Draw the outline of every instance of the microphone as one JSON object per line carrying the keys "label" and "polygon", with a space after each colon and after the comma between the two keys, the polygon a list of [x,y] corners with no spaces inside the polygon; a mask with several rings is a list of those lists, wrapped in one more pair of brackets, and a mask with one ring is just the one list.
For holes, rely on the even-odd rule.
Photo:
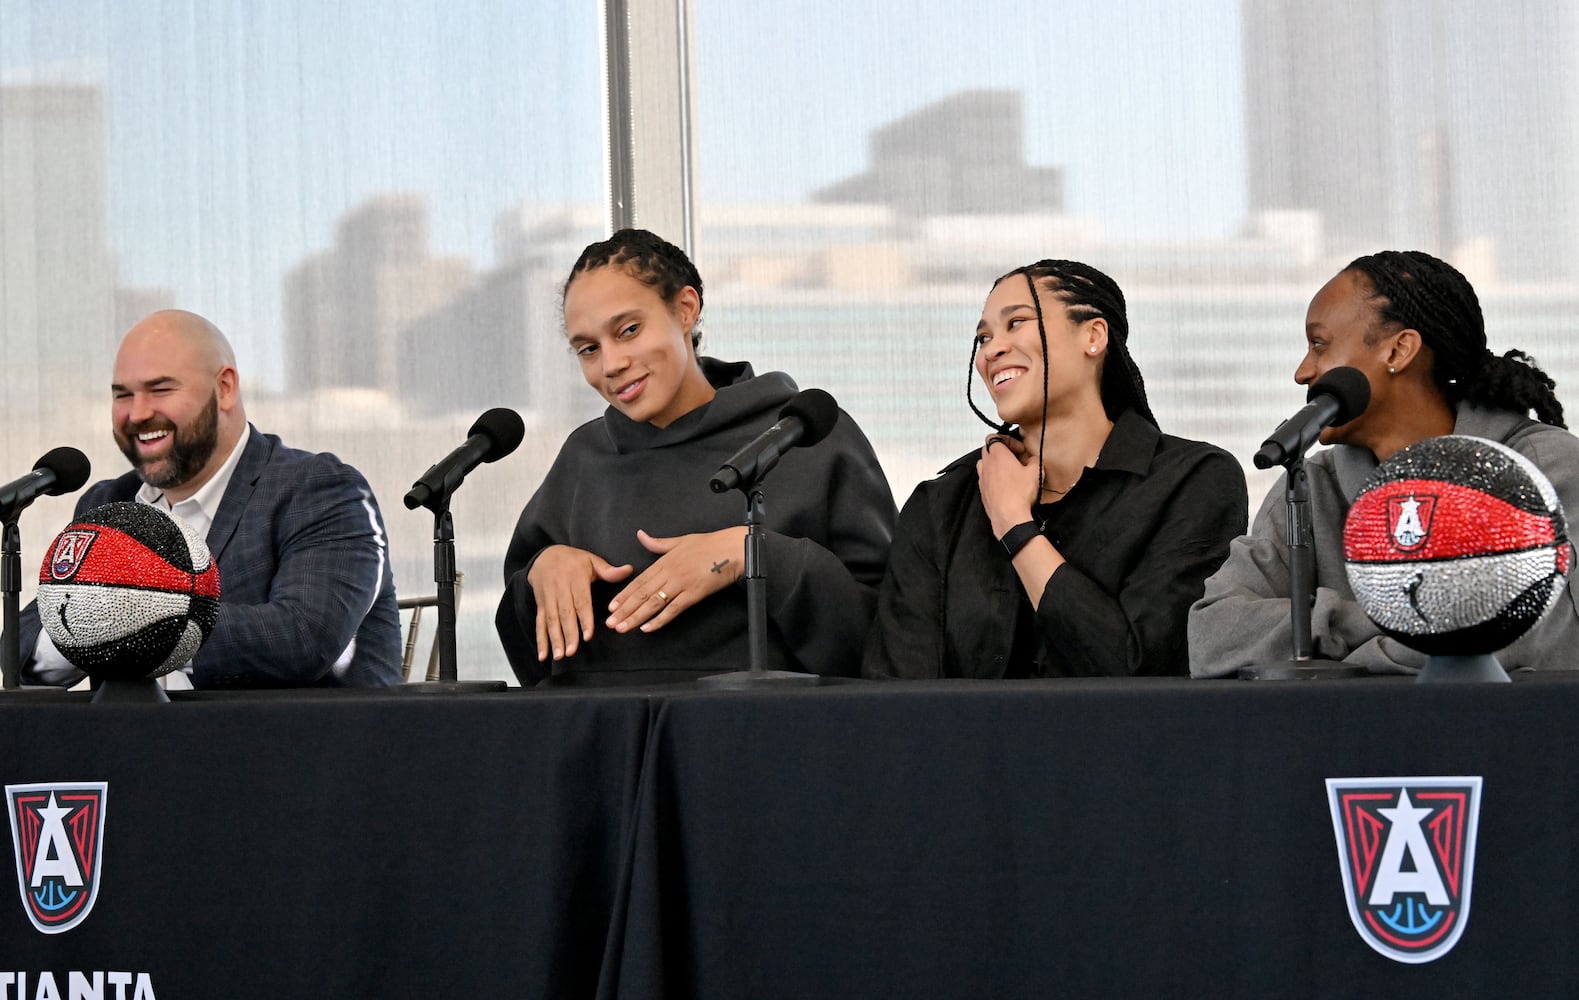
{"label": "microphone", "polygon": [[1323,428],[1345,424],[1363,413],[1370,401],[1370,385],[1365,375],[1353,367],[1338,367],[1327,372],[1311,385],[1307,395],[1307,404],[1279,426],[1254,455],[1253,462],[1257,468],[1267,469],[1284,464],[1301,455],[1312,446]]}
{"label": "microphone", "polygon": [[58,447],[48,452],[37,461],[30,473],[0,487],[0,513],[7,521],[18,514],[41,495],[55,496],[75,491],[85,484],[90,474],[90,463],[84,453],[73,447]]}
{"label": "microphone", "polygon": [[419,478],[403,499],[407,509],[427,506],[437,498],[446,498],[461,485],[466,475],[479,464],[495,461],[513,452],[524,438],[524,423],[519,414],[509,408],[493,408],[481,415],[468,431],[468,438],[463,444],[430,468]]}
{"label": "microphone", "polygon": [[838,420],[839,414],[837,403],[828,393],[820,389],[813,388],[802,391],[788,401],[780,411],[778,421],[728,460],[709,482],[712,492],[721,493],[760,481],[777,463],[783,452],[798,446],[811,446],[825,438]]}

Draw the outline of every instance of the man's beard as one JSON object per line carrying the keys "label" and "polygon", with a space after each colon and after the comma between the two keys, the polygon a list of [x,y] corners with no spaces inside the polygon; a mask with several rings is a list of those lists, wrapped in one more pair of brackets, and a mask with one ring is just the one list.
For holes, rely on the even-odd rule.
{"label": "man's beard", "polygon": [[[212,394],[209,402],[190,425],[179,429],[165,420],[151,421],[128,429],[126,439],[121,445],[121,449],[145,483],[156,488],[167,489],[179,486],[193,478],[209,461],[218,444],[217,393]],[[137,434],[160,429],[171,429],[171,448],[164,458],[156,460],[164,463],[162,471],[150,474],[136,448]]]}

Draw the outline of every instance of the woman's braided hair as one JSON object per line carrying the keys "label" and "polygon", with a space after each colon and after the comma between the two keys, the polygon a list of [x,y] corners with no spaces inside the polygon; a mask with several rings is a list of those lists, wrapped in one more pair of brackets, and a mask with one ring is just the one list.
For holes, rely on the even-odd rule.
{"label": "woman's braided hair", "polygon": [[[1029,285],[1036,313],[1042,356],[1042,415],[1038,455],[1044,454],[1048,404],[1048,350],[1044,314],[1037,288],[1038,282],[1065,306],[1068,318],[1077,323],[1100,317],[1107,321],[1108,333],[1106,356],[1101,367],[1100,396],[1108,419],[1115,421],[1130,408],[1153,425],[1158,424],[1147,402],[1143,379],[1127,348],[1128,328],[1126,306],[1122,290],[1112,278],[1093,267],[1077,261],[1045,259],[1007,273],[994,281],[993,288],[1010,277],[1022,274]],[[1009,425],[991,420],[977,407],[971,395],[978,342],[974,337],[967,373],[967,401],[974,413],[997,432],[1007,432]],[[1045,469],[1039,465],[1039,493],[1045,485]]]}
{"label": "woman's braided hair", "polygon": [[1385,251],[1357,258],[1344,269],[1362,275],[1371,284],[1371,299],[1384,323],[1418,331],[1432,355],[1431,377],[1451,407],[1463,400],[1527,414],[1533,411],[1538,421],[1566,429],[1562,405],[1555,395],[1555,383],[1523,350],[1510,350],[1499,356],[1488,351],[1483,314],[1477,294],[1462,273],[1444,261],[1421,251]]}
{"label": "woman's braided hair", "polygon": [[[1115,421],[1126,409],[1132,409],[1153,425],[1158,424],[1147,401],[1143,378],[1128,351],[1127,342],[1129,332],[1125,299],[1121,289],[1111,277],[1093,267],[1077,261],[1045,259],[1004,274],[994,282],[993,288],[1010,277],[1022,274],[1030,285],[1038,319],[1038,329],[1043,355],[1043,424],[1047,406],[1047,344],[1041,297],[1037,292],[1038,283],[1064,304],[1070,319],[1077,322],[1100,317],[1106,320],[1108,328],[1107,356],[1102,366],[1100,394],[1108,418]],[[979,346],[973,339],[967,374],[967,402],[979,418],[996,430],[1006,430],[1007,426],[988,418],[975,404],[971,394],[975,354]]]}
{"label": "woman's braided hair", "polygon": [[[684,251],[648,230],[627,228],[617,231],[608,239],[588,245],[577,260],[565,282],[563,295],[577,276],[585,272],[612,265],[656,291],[663,301],[671,306],[683,287],[693,287],[697,294],[699,315],[703,297],[703,282],[697,270]],[[693,346],[699,345],[701,336],[699,323],[690,331]]]}

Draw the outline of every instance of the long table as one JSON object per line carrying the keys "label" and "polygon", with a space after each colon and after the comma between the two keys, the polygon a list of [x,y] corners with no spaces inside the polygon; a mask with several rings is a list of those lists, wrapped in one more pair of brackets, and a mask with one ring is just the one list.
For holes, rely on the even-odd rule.
{"label": "long table", "polygon": [[[1274,683],[1151,681],[846,684],[799,690],[704,692],[685,689],[454,695],[187,695],[166,706],[87,705],[82,697],[0,696],[0,777],[6,783],[107,781],[101,881],[92,913],[65,934],[36,932],[9,882],[0,889],[0,997],[33,996],[47,971],[66,1000],[70,973],[102,973],[102,996],[132,999],[136,973],[157,997],[632,997],[1467,996],[1579,994],[1577,871],[1579,681],[1544,676],[1509,685],[1429,687],[1394,679]],[[1407,965],[1376,954],[1355,932],[1345,901],[1324,781],[1330,777],[1469,776],[1484,779],[1471,908],[1460,943],[1435,962]]]}

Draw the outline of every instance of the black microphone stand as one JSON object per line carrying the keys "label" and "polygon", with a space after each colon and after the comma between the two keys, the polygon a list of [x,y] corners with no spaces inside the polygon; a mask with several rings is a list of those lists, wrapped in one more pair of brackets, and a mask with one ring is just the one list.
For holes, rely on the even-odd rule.
{"label": "black microphone stand", "polygon": [[447,482],[442,490],[432,493],[421,505],[434,512],[434,574],[437,590],[439,669],[438,680],[417,682],[398,686],[398,690],[431,693],[469,693],[504,690],[507,686],[504,681],[459,681],[457,675],[455,586],[456,582],[456,564],[453,521],[449,506],[454,487]]}
{"label": "black microphone stand", "polygon": [[3,629],[4,641],[0,643],[0,683],[4,690],[17,690],[20,686],[20,623],[21,555],[20,534],[17,517],[9,517],[3,521],[3,541],[0,545],[0,589],[3,593]]}
{"label": "black microphone stand", "polygon": [[762,481],[778,459],[778,454],[771,454],[758,463],[757,474],[748,482],[742,482],[740,487],[747,500],[745,523],[747,531],[744,547],[744,577],[747,601],[748,645],[748,670],[703,676],[696,683],[707,688],[739,690],[771,685],[815,685],[822,682],[819,676],[803,672],[766,669],[767,651],[767,578],[765,566],[763,514],[764,500]]}
{"label": "black microphone stand", "polygon": [[32,695],[43,693],[64,695],[64,689],[51,685],[21,685],[20,680],[20,594],[22,579],[20,530],[18,520],[20,513],[19,509],[6,515],[0,527],[4,539],[0,543],[0,590],[3,594],[3,627],[0,631],[0,690],[8,694],[26,692]]}
{"label": "black microphone stand", "polygon": [[1312,617],[1316,589],[1314,555],[1314,534],[1310,510],[1310,494],[1303,449],[1298,449],[1285,460],[1286,521],[1289,563],[1289,595],[1291,630],[1291,660],[1242,668],[1238,675],[1244,679],[1277,680],[1299,679],[1306,680],[1362,676],[1365,672],[1357,667],[1334,663],[1319,663],[1313,660]]}
{"label": "black microphone stand", "polygon": [[1313,533],[1310,511],[1309,485],[1303,456],[1302,452],[1287,461],[1285,482],[1286,504],[1286,521],[1289,550],[1292,660],[1298,663],[1310,661],[1313,653],[1313,642],[1311,634],[1311,620],[1315,596]]}

